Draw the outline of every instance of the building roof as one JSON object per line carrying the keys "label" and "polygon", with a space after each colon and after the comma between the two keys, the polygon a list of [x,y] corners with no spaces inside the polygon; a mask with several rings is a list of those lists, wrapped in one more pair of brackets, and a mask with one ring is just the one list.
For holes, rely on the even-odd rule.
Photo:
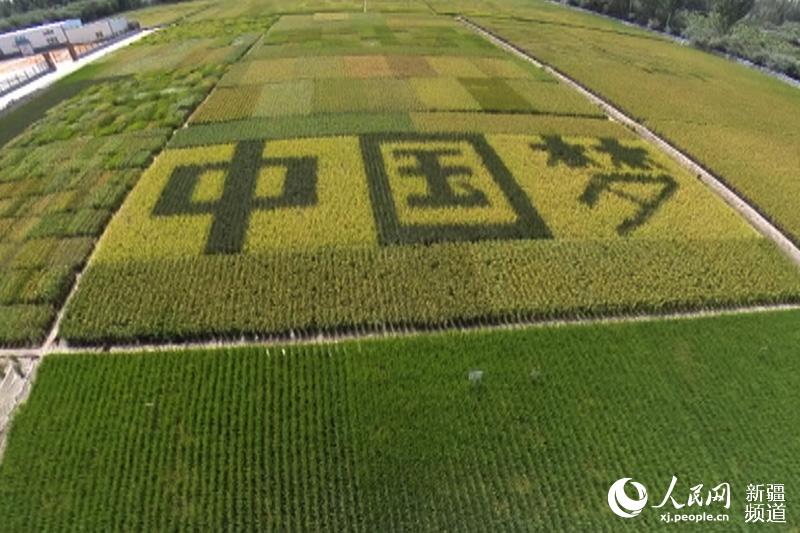
{"label": "building roof", "polygon": [[26,28],[0,34],[0,38],[20,36],[31,32],[60,28],[60,27],[69,28],[78,27],[82,25],[81,20],[79,19],[70,19]]}

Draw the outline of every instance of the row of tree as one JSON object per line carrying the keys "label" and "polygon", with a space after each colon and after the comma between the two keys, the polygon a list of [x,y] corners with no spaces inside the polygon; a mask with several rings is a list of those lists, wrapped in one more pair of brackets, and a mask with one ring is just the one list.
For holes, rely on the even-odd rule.
{"label": "row of tree", "polygon": [[[85,4],[85,0],[6,0],[0,2],[0,17],[5,18],[18,14],[28,13],[32,11],[56,11],[74,4]],[[113,4],[118,8],[123,10],[138,7],[143,3],[142,0],[109,0],[108,4]]]}
{"label": "row of tree", "polygon": [[786,22],[800,22],[800,0],[567,0],[569,3],[619,18],[629,20],[656,29],[678,34],[685,28],[692,15],[699,15],[714,18],[721,31],[727,32],[738,22],[746,18],[753,22],[763,22],[778,26]]}
{"label": "row of tree", "polygon": [[43,23],[74,18],[79,18],[85,22],[113,15],[125,11],[138,8],[149,4],[175,2],[181,0],[12,0],[0,0],[0,32],[38,25]]}
{"label": "row of tree", "polygon": [[738,56],[800,80],[800,0],[562,0],[572,4],[655,29],[684,37],[703,48],[711,49]]}

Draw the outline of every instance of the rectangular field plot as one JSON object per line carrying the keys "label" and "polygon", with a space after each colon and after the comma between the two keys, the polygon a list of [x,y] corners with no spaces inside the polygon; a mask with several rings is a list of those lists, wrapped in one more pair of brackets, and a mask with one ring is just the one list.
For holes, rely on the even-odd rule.
{"label": "rectangular field plot", "polygon": [[103,238],[63,324],[62,335],[71,342],[155,340],[303,333],[408,325],[426,326],[639,311],[656,311],[762,302],[797,301],[800,291],[798,270],[700,183],[642,142],[626,138],[404,133],[273,141],[250,141],[206,147],[167,150],[144,175]]}
{"label": "rectangular field plot", "polygon": [[375,246],[400,242],[477,241],[496,238],[577,240],[588,239],[759,239],[758,234],[706,188],[642,141],[550,136],[402,133],[287,140],[250,141],[194,148],[168,149],[148,170],[107,231],[96,257],[99,262],[280,250]]}
{"label": "rectangular field plot", "polygon": [[[692,176],[538,68],[511,58],[446,17],[351,14],[344,16],[284,16],[238,61],[145,173],[103,236],[61,326],[61,336],[71,343],[288,335],[412,326],[428,327],[561,317],[678,310],[760,303],[800,301],[800,271],[734,212]],[[80,221],[90,227],[96,213],[86,213]],[[45,228],[59,227],[60,220],[48,220]]]}
{"label": "rectangular field plot", "polygon": [[[0,345],[27,345],[40,340],[70,288],[76,272],[81,268],[92,249],[93,242],[101,233],[113,210],[119,205],[155,152],[167,141],[164,130],[132,132],[93,138],[78,135],[73,139],[50,142],[45,128],[35,128],[0,151],[0,293]],[[71,135],[70,125],[62,124],[61,136]]]}
{"label": "rectangular field plot", "polygon": [[372,55],[377,50],[387,53],[420,55],[427,54],[503,56],[502,52],[482,38],[471,32],[450,18],[408,14],[401,15],[350,14],[350,16],[336,20],[305,15],[289,15],[283,17],[269,29],[264,38],[252,51],[249,57],[255,59],[279,57],[312,56],[349,54],[356,55],[365,54]]}
{"label": "rectangular field plot", "polygon": [[372,78],[432,78],[436,77],[467,78],[531,79],[556,83],[555,79],[538,69],[534,69],[527,65],[521,65],[512,58],[495,58],[479,56],[472,57],[395,55],[378,55],[374,53],[369,55],[353,56],[294,57],[262,60],[244,60],[232,66],[220,83],[221,86],[230,86],[271,83],[289,80],[343,78],[357,79]]}
{"label": "rectangular field plot", "polygon": [[601,111],[542,71],[508,58],[441,56],[391,56],[374,54],[359,56],[325,56],[310,58],[285,58],[265,60],[244,60],[234,65],[220,82],[220,89],[211,96],[192,119],[193,123],[234,121],[249,118],[295,115],[377,112],[399,113],[448,111],[453,112],[474,111],[605,118]]}
{"label": "rectangular field plot", "polygon": [[[611,513],[605,500],[611,481],[632,471],[645,486],[666,489],[673,471],[680,474],[673,495],[684,503],[695,483],[731,483],[731,522],[744,520],[746,485],[756,479],[780,479],[788,488],[800,485],[800,470],[786,467],[800,455],[800,440],[786,437],[788,428],[798,427],[800,311],[698,319],[444,335],[306,347],[49,355],[39,369],[32,395],[15,417],[0,471],[0,509],[4,531],[82,530],[213,531],[473,531],[477,523],[492,531],[547,531],[578,528],[587,531],[619,531],[622,520]],[[646,508],[631,531],[659,529],[659,510]],[[483,370],[482,383],[473,386],[467,378],[471,370]],[[787,506],[787,523],[800,521],[798,506]],[[772,413],[776,416],[743,417],[746,412]],[[724,508],[714,502],[703,511]]]}
{"label": "rectangular field plot", "polygon": [[691,46],[676,46],[670,41],[614,21],[555,7],[545,2],[528,2],[508,6],[504,17],[476,18],[476,22],[562,71],[631,114],[708,168],[770,219],[796,244],[800,244],[800,180],[798,174],[800,162],[800,100],[797,89],[781,81],[723,58],[710,55]]}
{"label": "rectangular field plot", "polygon": [[165,27],[130,46],[124,48],[113,55],[100,60],[95,67],[99,76],[107,77],[138,74],[157,71],[172,71],[176,69],[211,67],[236,61],[255,43],[274,21],[273,17],[249,17],[247,18],[227,18],[198,21],[185,21]]}
{"label": "rectangular field plot", "polygon": [[499,113],[541,114],[604,118],[600,111],[578,95],[553,82],[513,80],[494,78],[461,78],[447,77],[356,79],[334,76],[327,78],[273,82],[261,84],[235,85],[218,90],[204,104],[192,122],[223,122],[255,117],[336,113],[433,111],[481,111]]}
{"label": "rectangular field plot", "polygon": [[[83,78],[71,81],[76,89],[64,90],[64,96],[48,104],[44,111],[22,116],[29,123],[0,147],[0,346],[34,345],[42,340],[69,292],[77,273],[82,269],[105,226],[143,171],[164,146],[175,128],[179,127],[218,81],[223,69],[213,62],[194,68],[110,76],[119,63],[118,57],[112,56],[106,62],[79,73]],[[152,57],[154,50],[149,48],[146,53],[136,57]],[[40,100],[33,100],[27,105],[38,106]]]}

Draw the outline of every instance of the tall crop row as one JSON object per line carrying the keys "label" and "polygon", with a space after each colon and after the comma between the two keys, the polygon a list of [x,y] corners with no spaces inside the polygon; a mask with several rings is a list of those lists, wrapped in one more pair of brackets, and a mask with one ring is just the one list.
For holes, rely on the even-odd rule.
{"label": "tall crop row", "polygon": [[[40,531],[62,530],[66,518],[94,530],[169,529],[238,530],[349,530],[354,524],[353,492],[357,486],[348,417],[352,406],[345,387],[344,359],[319,350],[309,350],[303,357],[291,358],[277,354],[259,353],[257,357],[197,358],[187,367],[185,358],[162,362],[157,358],[111,358],[92,369],[81,369],[81,356],[66,364],[86,382],[105,384],[89,394],[74,387],[77,381],[46,368],[39,376],[59,389],[37,388],[37,392],[52,401],[56,419],[44,426],[37,439],[26,441],[20,432],[19,447],[34,458],[44,452],[48,443],[71,441],[57,456],[35,464],[50,470],[51,486],[63,495],[63,483],[87,497],[75,498],[70,494],[56,506],[46,504],[57,494],[47,489],[30,495],[55,512],[31,516],[27,526]],[[15,500],[21,489],[11,481],[14,466],[28,461],[12,451],[0,468],[2,507]],[[4,519],[4,531],[15,531],[18,523],[11,517]],[[69,410],[79,405],[83,415],[77,419]],[[102,504],[93,495],[105,494]],[[80,468],[83,474],[74,476],[73,469]]]}
{"label": "tall crop row", "polygon": [[[784,261],[769,243],[756,239],[704,241],[668,241],[664,240],[557,242],[517,241],[356,249],[332,249],[301,253],[250,254],[126,262],[120,264],[99,262],[91,265],[62,325],[62,336],[73,342],[95,343],[140,340],[166,340],[338,332],[410,325],[423,328],[537,319],[643,312],[663,312],[695,308],[798,301],[800,286],[795,268]],[[125,290],[119,290],[119,279],[125,279]]]}

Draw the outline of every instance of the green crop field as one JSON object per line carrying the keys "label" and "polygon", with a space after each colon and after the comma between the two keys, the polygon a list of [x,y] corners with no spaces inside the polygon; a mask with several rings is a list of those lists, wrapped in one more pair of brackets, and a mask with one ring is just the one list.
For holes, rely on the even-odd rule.
{"label": "green crop field", "polygon": [[98,237],[127,194],[176,129],[183,125],[193,110],[217,83],[227,64],[238,59],[273,21],[269,18],[216,24],[188,23],[159,32],[60,81],[42,95],[0,118],[0,135],[0,346],[29,346],[41,342],[65,300],[76,275],[84,266]]}
{"label": "green crop field", "polygon": [[144,8],[131,11],[125,14],[129,19],[138,21],[142,27],[148,28],[171,24],[175,23],[187,17],[200,13],[209,7],[209,3],[202,0],[197,1],[186,1],[175,3],[168,3],[149,6]]}
{"label": "green crop field", "polygon": [[127,192],[166,142],[171,131],[182,124],[189,113],[211,88],[219,70],[212,67],[202,70],[187,70],[117,79],[94,83],[49,109],[45,115],[0,149],[0,339],[0,343],[12,345],[30,344],[41,340],[64,300],[77,271],[81,269],[114,210],[120,205]]}
{"label": "green crop field", "polygon": [[796,243],[800,243],[800,211],[797,207],[800,190],[798,171],[800,165],[800,99],[796,88],[745,67],[686,46],[680,46],[652,34],[593,16],[568,10],[540,0],[510,3],[491,17],[477,17],[476,21],[574,78],[613,102],[693,156],[746,198],[787,233]]}
{"label": "green crop field", "polygon": [[[605,503],[609,484],[623,476],[634,476],[660,498],[672,475],[679,475],[674,497],[684,503],[694,483],[731,485],[731,520],[722,531],[741,528],[748,482],[785,482],[787,493],[800,482],[795,465],[800,443],[788,435],[800,422],[797,409],[800,375],[798,311],[700,320],[423,337],[300,348],[268,348],[117,355],[100,354],[50,356],[40,369],[34,394],[17,416],[0,473],[0,508],[4,531],[119,530],[443,531],[638,530],[658,527],[659,509],[647,509],[633,521],[613,517]],[[787,503],[787,524],[800,518],[798,507]],[[472,369],[485,372],[479,386],[467,380]]]}
{"label": "green crop field", "polygon": [[[427,327],[550,318],[797,301],[800,296],[800,271],[693,177],[542,70],[507,55],[450,18],[425,14],[374,14],[282,15],[222,77],[219,83],[141,179],[103,237],[62,325],[61,336],[72,343],[102,343],[303,334],[405,326]],[[228,43],[238,30],[254,36],[261,23],[226,19],[185,23],[145,40],[142,48],[221,34]]]}
{"label": "green crop field", "polygon": [[170,72],[186,68],[221,67],[236,60],[249,49],[274,20],[270,17],[254,17],[243,20],[236,20],[185,22],[165,28],[112,55],[100,60],[94,67],[105,77],[128,76],[134,74]]}

